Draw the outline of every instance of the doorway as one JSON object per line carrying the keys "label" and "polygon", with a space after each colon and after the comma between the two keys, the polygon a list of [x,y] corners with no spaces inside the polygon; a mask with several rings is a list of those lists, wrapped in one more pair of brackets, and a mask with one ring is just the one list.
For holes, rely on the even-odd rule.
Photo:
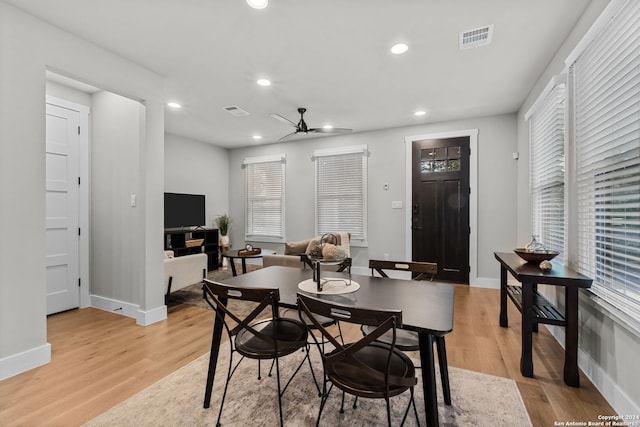
{"label": "doorway", "polygon": [[[477,266],[477,153],[478,129],[465,130],[410,136],[405,137],[406,179],[406,196],[407,204],[411,203],[406,210],[406,256],[408,260],[417,260],[437,262],[439,271],[438,279],[478,285]],[[448,164],[449,159],[456,169],[456,161],[459,160],[461,170],[466,168],[464,182],[457,183],[452,179],[454,171],[439,171],[442,166]],[[419,184],[414,184],[414,169],[418,170],[425,168],[425,175],[429,175],[435,179],[427,177],[418,179]],[[462,217],[449,215],[450,211],[445,210],[447,203],[450,207],[456,207]],[[425,219],[430,223],[440,222],[429,230],[430,224],[424,225]],[[449,148],[460,146],[461,154],[459,159],[455,148]],[[416,147],[426,144],[424,153]],[[459,238],[463,241],[462,245],[452,243]],[[414,157],[414,149],[421,153]],[[425,201],[431,197],[431,205]],[[422,227],[422,230],[414,230],[414,227]],[[422,154],[426,156],[422,162]],[[418,198],[414,203],[414,195]],[[467,155],[461,155],[466,150]],[[467,208],[462,209],[463,203]]]}
{"label": "doorway", "polygon": [[71,309],[89,305],[88,256],[88,142],[88,109],[89,108],[47,95],[46,106],[46,226],[46,263],[47,315]]}
{"label": "doorway", "polygon": [[468,283],[469,271],[469,137],[452,138],[413,141],[412,194],[412,261],[435,262],[438,266],[437,279],[459,283]]}

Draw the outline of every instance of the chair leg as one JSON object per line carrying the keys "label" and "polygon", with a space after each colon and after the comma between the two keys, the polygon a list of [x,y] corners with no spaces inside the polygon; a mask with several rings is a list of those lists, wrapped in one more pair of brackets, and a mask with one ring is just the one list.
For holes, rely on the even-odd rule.
{"label": "chair leg", "polygon": [[333,387],[333,385],[332,384],[328,391],[326,388],[326,378],[324,382],[323,380],[323,391],[318,415],[316,423],[316,427],[318,427],[320,422],[321,416],[327,400],[328,400],[329,395]]}
{"label": "chair leg", "polygon": [[410,389],[410,400],[406,410],[403,417],[401,424],[401,426],[405,424],[406,419],[411,408],[413,406],[415,416],[418,427],[420,426],[419,419],[417,409],[415,402],[414,395],[414,389],[412,386]]}
{"label": "chair leg", "polygon": [[319,387],[316,381],[315,375],[313,371],[309,357],[309,353],[307,350],[307,353],[296,369],[287,382],[285,386],[282,390],[282,395],[285,392],[291,382],[297,374],[304,364],[305,360],[305,359],[309,360],[309,364],[313,378],[317,388],[319,389]]}
{"label": "chair leg", "polygon": [[438,336],[435,340],[437,349],[440,372],[441,380],[443,391],[443,399],[446,405],[451,406],[451,396],[449,380],[448,369],[448,365],[446,353],[445,339],[444,336]]}
{"label": "chair leg", "polygon": [[388,395],[386,398],[385,396],[386,406],[387,416],[388,426],[391,427],[391,422],[390,405],[390,401]]}
{"label": "chair leg", "polygon": [[279,415],[280,423],[280,427],[283,427],[283,423],[282,404],[282,397],[280,379],[279,364],[277,356],[275,359],[276,369],[277,382],[278,392]]}
{"label": "chair leg", "polygon": [[233,350],[230,350],[229,363],[228,371],[224,389],[221,401],[220,407],[216,424],[218,427],[221,425],[220,422],[222,412],[228,388],[229,383],[233,374],[232,368],[233,364]]}

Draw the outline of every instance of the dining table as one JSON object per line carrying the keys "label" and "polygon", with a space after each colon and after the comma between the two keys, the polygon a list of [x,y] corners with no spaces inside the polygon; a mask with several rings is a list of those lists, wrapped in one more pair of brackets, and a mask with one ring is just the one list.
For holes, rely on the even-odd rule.
{"label": "dining table", "polygon": [[[452,331],[453,327],[454,297],[454,287],[448,284],[351,274],[347,272],[327,272],[327,279],[343,279],[358,285],[356,291],[341,293],[318,293],[302,291],[298,285],[312,279],[312,269],[278,266],[270,266],[238,276],[217,280],[216,283],[231,286],[253,288],[278,288],[280,297],[279,306],[290,308],[297,308],[297,293],[302,293],[353,307],[363,307],[379,309],[402,309],[403,323],[402,328],[417,332],[419,339],[421,371],[426,421],[426,426],[439,426],[436,386],[434,339],[440,338]],[[209,408],[223,327],[222,323],[217,317],[214,323],[210,360],[205,393],[204,407]]]}

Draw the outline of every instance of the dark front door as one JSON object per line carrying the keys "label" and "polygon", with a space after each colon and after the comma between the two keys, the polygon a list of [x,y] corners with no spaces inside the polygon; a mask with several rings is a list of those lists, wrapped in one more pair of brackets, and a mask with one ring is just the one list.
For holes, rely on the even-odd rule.
{"label": "dark front door", "polygon": [[461,283],[469,283],[469,193],[470,189],[469,178],[469,137],[464,137],[413,141],[412,166],[412,257],[414,261],[436,262],[438,266],[437,279]]}

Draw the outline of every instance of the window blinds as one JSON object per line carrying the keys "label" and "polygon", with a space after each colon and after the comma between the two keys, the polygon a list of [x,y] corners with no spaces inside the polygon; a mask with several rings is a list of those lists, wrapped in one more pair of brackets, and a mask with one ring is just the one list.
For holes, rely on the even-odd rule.
{"label": "window blinds", "polygon": [[530,162],[531,166],[530,175],[530,190],[532,210],[532,226],[533,234],[538,235],[546,249],[556,251],[561,254],[556,258],[562,264],[564,255],[565,227],[565,83],[554,85],[549,93],[543,98],[530,119],[530,142],[531,149]]}
{"label": "window blinds", "polygon": [[246,240],[259,240],[266,238],[272,238],[278,240],[284,240],[285,179],[285,156],[270,156],[245,159],[244,163],[246,180],[245,194],[246,220]]}
{"label": "window blinds", "polygon": [[580,271],[594,278],[594,292],[640,320],[640,6],[638,1],[628,1],[584,50],[572,65],[574,81],[576,166],[578,233],[578,266]]}
{"label": "window blinds", "polygon": [[316,184],[316,231],[318,235],[331,232],[351,232],[351,240],[366,241],[367,185],[367,146],[356,146],[338,149],[320,150],[314,152]]}

